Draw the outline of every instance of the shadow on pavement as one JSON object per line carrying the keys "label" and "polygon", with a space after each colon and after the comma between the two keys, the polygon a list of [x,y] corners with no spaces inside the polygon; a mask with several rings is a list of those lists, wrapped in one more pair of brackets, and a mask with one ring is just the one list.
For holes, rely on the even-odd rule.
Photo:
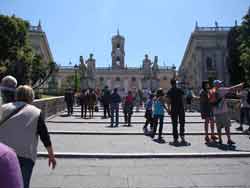
{"label": "shadow on pavement", "polygon": [[163,139],[153,139],[153,141],[159,144],[165,144],[167,142]]}
{"label": "shadow on pavement", "polygon": [[190,143],[186,141],[187,142],[170,142],[169,145],[177,147],[184,147],[191,146],[191,143]]}

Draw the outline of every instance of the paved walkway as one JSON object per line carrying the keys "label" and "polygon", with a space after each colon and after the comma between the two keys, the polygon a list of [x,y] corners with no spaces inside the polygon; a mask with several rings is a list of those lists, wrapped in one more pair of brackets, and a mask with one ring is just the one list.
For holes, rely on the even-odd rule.
{"label": "paved walkway", "polygon": [[47,160],[39,159],[35,166],[32,178],[31,187],[34,188],[249,188],[250,186],[249,176],[250,172],[250,158],[229,158],[225,159],[219,158],[213,158],[211,159],[107,159],[103,160],[89,159],[59,159],[57,168],[53,171],[48,169],[47,164]]}
{"label": "paved walkway", "polygon": [[[39,142],[39,157],[37,161],[32,179],[32,187],[58,188],[101,187],[99,188],[112,187],[149,188],[174,187],[250,187],[249,179],[250,169],[250,143],[249,136],[234,130],[238,126],[237,122],[232,121],[232,137],[236,142],[235,147],[230,147],[225,144],[221,146],[215,143],[208,145],[204,144],[204,134],[203,121],[200,117],[200,113],[186,113],[186,138],[189,144],[185,145],[172,145],[171,124],[170,117],[166,117],[163,131],[165,143],[160,143],[143,134],[142,127],[145,121],[143,111],[134,113],[132,127],[125,127],[123,121],[123,117],[120,118],[121,123],[118,128],[109,128],[110,119],[101,119],[102,111],[95,113],[94,119],[84,119],[80,118],[79,107],[75,107],[75,114],[71,117],[65,117],[65,112],[59,114],[49,119],[47,123],[54,147],[55,152],[58,158],[58,167],[53,171],[48,169],[47,162],[44,158],[45,150],[43,146]],[[225,143],[226,138],[223,135]]]}

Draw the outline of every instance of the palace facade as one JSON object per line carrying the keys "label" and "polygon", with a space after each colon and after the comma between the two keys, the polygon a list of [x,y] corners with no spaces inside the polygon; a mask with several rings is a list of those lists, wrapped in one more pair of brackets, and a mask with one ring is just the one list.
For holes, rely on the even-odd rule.
{"label": "palace facade", "polygon": [[[141,89],[139,90],[148,89],[155,90],[160,87],[166,90],[170,88],[170,79],[176,76],[176,70],[175,66],[165,66],[163,67],[158,65],[158,58],[159,57],[155,56],[153,62],[146,54],[144,59],[142,60],[141,67],[127,67],[125,61],[125,39],[118,31],[116,35],[112,37],[111,42],[112,46],[111,51],[111,55],[112,67],[95,67],[94,73],[95,87],[102,89],[107,85],[110,89],[117,88],[126,92],[132,89]],[[74,75],[76,71],[79,71],[78,67],[70,66],[61,66],[58,73],[55,76],[58,83],[58,88],[62,87],[63,83],[67,77]],[[95,62],[96,60],[91,57],[86,62],[91,61]]]}
{"label": "palace facade", "polygon": [[210,80],[218,79],[224,81],[225,86],[230,84],[230,75],[228,71],[227,58],[227,40],[229,31],[233,27],[219,27],[216,21],[215,27],[199,27],[197,22],[193,32],[192,32],[189,40],[178,72],[179,78],[182,84],[186,87],[192,88],[197,91],[201,88],[202,80]]}

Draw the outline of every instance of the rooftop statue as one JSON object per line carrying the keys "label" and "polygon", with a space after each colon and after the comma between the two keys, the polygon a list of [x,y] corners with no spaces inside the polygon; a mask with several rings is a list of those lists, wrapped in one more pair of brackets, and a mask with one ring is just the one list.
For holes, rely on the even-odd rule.
{"label": "rooftop statue", "polygon": [[90,54],[90,56],[88,60],[87,61],[87,77],[90,79],[95,79],[96,69],[95,63],[95,59],[93,58],[93,54]]}
{"label": "rooftop statue", "polygon": [[158,56],[155,56],[154,61],[152,68],[153,76],[155,78],[157,78],[157,74],[159,70],[158,61]]}
{"label": "rooftop statue", "polygon": [[80,56],[80,62],[79,67],[80,79],[86,78],[87,74],[87,71],[86,73],[87,69],[87,68],[85,64],[82,56]]}
{"label": "rooftop statue", "polygon": [[146,77],[151,77],[152,69],[151,71],[151,66],[152,64],[150,59],[148,59],[148,55],[146,53],[145,58],[143,61],[143,66],[142,66],[145,78]]}

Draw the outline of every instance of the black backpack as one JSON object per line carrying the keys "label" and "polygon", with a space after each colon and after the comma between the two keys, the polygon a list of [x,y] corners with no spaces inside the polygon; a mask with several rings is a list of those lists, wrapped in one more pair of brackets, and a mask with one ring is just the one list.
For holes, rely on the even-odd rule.
{"label": "black backpack", "polygon": [[247,98],[247,100],[246,100],[249,105],[250,105],[250,91],[248,91]]}

